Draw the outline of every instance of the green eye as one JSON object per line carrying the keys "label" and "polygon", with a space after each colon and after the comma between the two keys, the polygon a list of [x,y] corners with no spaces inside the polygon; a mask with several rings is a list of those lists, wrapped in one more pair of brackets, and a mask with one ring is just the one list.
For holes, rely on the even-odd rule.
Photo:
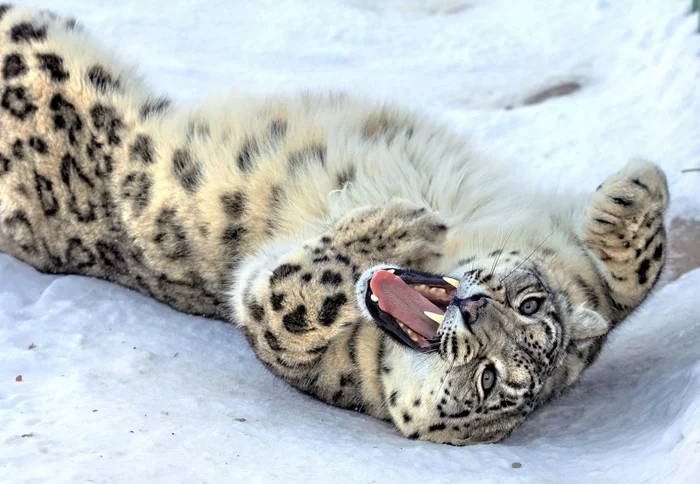
{"label": "green eye", "polygon": [[540,307],[541,302],[541,298],[536,298],[532,297],[534,298],[529,298],[523,301],[519,307],[519,311],[524,315],[531,315],[538,311]]}
{"label": "green eye", "polygon": [[481,378],[481,384],[484,391],[486,393],[492,389],[495,383],[496,379],[496,375],[495,371],[491,367],[487,367],[483,372]]}

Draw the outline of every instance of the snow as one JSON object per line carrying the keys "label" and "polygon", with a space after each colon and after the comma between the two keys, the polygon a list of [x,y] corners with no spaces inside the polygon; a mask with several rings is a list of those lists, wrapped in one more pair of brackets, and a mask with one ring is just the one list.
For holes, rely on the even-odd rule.
{"label": "snow", "polygon": [[[371,482],[698,482],[700,468],[700,268],[661,288],[614,334],[599,360],[570,392],[541,410],[503,444],[459,448],[405,440],[383,422],[322,404],[299,393],[269,374],[256,359],[235,327],[182,314],[115,285],[91,279],[42,275],[6,255],[0,255],[0,482],[264,482],[269,480]],[[700,167],[700,94],[700,39],[697,16],[689,15],[690,0],[592,0],[576,2],[565,0],[258,0],[254,2],[134,0],[45,0],[40,6],[78,17],[101,41],[135,64],[153,85],[185,104],[229,89],[272,92],[306,89],[344,89],[401,102],[448,122],[493,156],[505,158],[526,175],[525,182],[561,189],[591,189],[634,154],[660,162],[667,172],[672,194],[671,216],[700,219],[700,173],[681,173],[682,168]],[[524,98],[560,82],[580,82],[580,91],[533,106],[522,106]]]}

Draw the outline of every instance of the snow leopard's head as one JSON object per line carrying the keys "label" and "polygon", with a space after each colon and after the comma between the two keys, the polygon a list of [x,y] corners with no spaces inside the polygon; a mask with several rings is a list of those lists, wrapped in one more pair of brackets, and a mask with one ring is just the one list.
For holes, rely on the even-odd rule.
{"label": "snow leopard's head", "polygon": [[574,304],[569,294],[537,262],[514,251],[495,264],[495,255],[473,260],[447,275],[418,272],[395,267],[377,267],[365,273],[358,283],[358,296],[366,314],[396,342],[389,350],[388,363],[394,362],[403,371],[393,371],[383,376],[388,407],[397,427],[408,437],[459,445],[496,442],[506,437],[548,396],[565,387],[570,381],[565,362],[570,343],[577,341],[595,341],[609,331],[609,323],[596,312]]}

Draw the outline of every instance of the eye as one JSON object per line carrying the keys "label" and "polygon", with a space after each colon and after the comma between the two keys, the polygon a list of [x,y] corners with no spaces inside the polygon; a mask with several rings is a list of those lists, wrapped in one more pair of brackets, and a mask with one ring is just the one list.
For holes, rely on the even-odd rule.
{"label": "eye", "polygon": [[532,297],[526,299],[520,304],[519,311],[524,315],[531,315],[538,311],[541,305],[542,299],[540,298]]}
{"label": "eye", "polygon": [[486,394],[492,389],[495,384],[496,380],[496,376],[495,369],[491,367],[487,367],[482,373],[481,378],[481,384],[483,389]]}

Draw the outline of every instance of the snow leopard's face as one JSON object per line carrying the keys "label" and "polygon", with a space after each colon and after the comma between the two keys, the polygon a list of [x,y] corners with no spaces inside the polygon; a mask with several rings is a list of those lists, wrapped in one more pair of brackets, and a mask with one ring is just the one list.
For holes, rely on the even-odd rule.
{"label": "snow leopard's face", "polygon": [[411,365],[416,376],[425,375],[419,387],[411,390],[410,373],[402,383],[388,380],[389,407],[397,425],[409,437],[460,445],[500,441],[521,423],[550,391],[546,384],[554,371],[561,366],[571,335],[569,329],[579,319],[591,316],[592,311],[573,309],[566,294],[553,288],[535,263],[513,257],[511,264],[471,263],[448,276],[415,272],[398,268],[376,269],[366,283],[364,305],[376,323],[402,345],[414,361]]}

